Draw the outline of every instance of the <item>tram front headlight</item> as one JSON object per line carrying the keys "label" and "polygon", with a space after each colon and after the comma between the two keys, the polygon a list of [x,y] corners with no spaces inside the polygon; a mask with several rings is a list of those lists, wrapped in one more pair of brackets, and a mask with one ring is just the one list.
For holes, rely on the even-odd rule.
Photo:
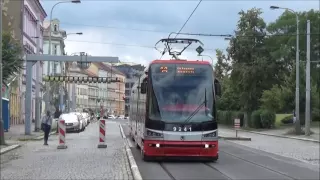
{"label": "tram front headlight", "polygon": [[147,129],[146,134],[147,136],[152,137],[160,137],[158,138],[163,137],[163,134],[161,133],[156,132],[148,130]]}
{"label": "tram front headlight", "polygon": [[215,131],[216,132],[212,132],[207,134],[203,134],[203,137],[206,138],[217,137],[217,132]]}

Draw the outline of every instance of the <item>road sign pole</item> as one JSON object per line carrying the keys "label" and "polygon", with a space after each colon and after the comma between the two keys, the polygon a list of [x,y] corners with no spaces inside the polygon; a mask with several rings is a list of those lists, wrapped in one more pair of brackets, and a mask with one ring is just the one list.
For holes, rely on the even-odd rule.
{"label": "road sign pole", "polygon": [[238,130],[240,127],[240,119],[234,119],[234,126],[236,133],[236,137],[238,137]]}

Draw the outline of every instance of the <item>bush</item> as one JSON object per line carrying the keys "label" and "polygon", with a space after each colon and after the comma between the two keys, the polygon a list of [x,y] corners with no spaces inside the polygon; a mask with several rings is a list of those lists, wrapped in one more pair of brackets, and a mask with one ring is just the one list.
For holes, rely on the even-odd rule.
{"label": "bush", "polygon": [[261,115],[262,110],[257,110],[253,112],[252,112],[249,124],[249,127],[256,128],[262,128],[261,119],[260,115]]}
{"label": "bush", "polygon": [[244,123],[243,124],[244,117],[244,113],[236,111],[218,111],[217,114],[218,119],[218,123],[221,124],[231,126],[235,125],[234,124],[234,119],[239,118],[240,120],[240,125],[241,127]]}
{"label": "bush", "polygon": [[312,112],[312,121],[320,121],[320,109],[316,109],[314,108]]}
{"label": "bush", "polygon": [[261,119],[261,124],[262,128],[271,128],[275,126],[275,121],[276,117],[275,113],[268,110],[262,110],[260,115]]}
{"label": "bush", "polygon": [[282,119],[281,122],[284,124],[292,124],[293,122],[293,115],[289,115],[291,116],[288,116]]}
{"label": "bush", "polygon": [[274,112],[267,110],[263,110],[259,109],[261,110],[257,110],[253,112],[252,112],[249,124],[249,127],[256,128],[270,128],[274,127],[275,123],[275,120],[276,116]]}

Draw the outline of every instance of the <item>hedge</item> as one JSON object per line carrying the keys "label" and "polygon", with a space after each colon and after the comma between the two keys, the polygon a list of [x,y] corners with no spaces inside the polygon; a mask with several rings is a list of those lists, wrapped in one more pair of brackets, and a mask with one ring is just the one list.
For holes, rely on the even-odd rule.
{"label": "hedge", "polygon": [[256,128],[273,128],[275,125],[276,114],[275,113],[268,110],[264,110],[260,109],[255,111],[251,114],[251,117],[249,123],[249,127]]}
{"label": "hedge", "polygon": [[239,118],[240,120],[240,124],[241,128],[243,126],[244,114],[244,113],[236,111],[218,111],[218,115],[217,113],[218,119],[218,123],[221,124],[232,126],[234,125],[234,119]]}
{"label": "hedge", "polygon": [[[248,121],[248,126],[254,128],[270,128],[274,127],[276,117],[275,113],[267,110],[257,110],[252,113],[250,118]],[[239,118],[240,120],[240,126],[242,127],[244,123],[244,114],[243,112],[235,111],[218,111],[218,123],[221,124],[231,126],[235,125],[234,124],[234,119]]]}

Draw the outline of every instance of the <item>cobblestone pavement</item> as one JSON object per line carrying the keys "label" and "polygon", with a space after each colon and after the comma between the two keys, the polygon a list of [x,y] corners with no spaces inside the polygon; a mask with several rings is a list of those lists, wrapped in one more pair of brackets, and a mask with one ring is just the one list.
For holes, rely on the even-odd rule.
{"label": "cobblestone pavement", "polygon": [[[320,159],[319,155],[320,147],[320,143],[310,142],[292,139],[282,138],[269,136],[243,132],[238,131],[238,136],[243,137],[250,137],[252,141],[232,141],[235,143],[261,150],[280,155],[296,159],[313,164],[319,166],[320,164]],[[223,128],[219,127],[219,135],[224,136],[235,136],[235,131],[233,130]]]}
{"label": "cobblestone pavement", "polygon": [[1,179],[120,179],[133,179],[132,176],[124,147],[124,141],[121,135],[118,124],[113,122],[107,122],[106,138],[106,142],[108,146],[106,149],[98,149],[98,123],[94,123],[89,125],[84,132],[78,133],[70,133],[66,134],[66,143],[69,148],[57,150],[58,140],[58,136],[50,136],[49,146],[43,146],[43,141],[33,141],[26,144],[22,147],[2,155],[1,156]]}

